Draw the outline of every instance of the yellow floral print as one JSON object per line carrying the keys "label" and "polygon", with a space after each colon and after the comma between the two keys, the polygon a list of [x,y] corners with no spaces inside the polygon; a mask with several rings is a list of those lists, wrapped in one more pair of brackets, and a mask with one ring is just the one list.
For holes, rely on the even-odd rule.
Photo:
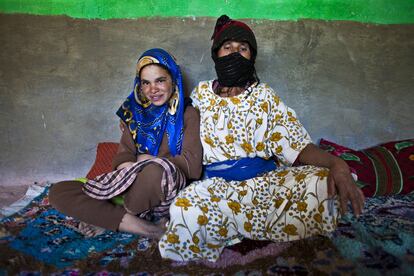
{"label": "yellow floral print", "polygon": [[244,228],[246,232],[251,232],[252,228],[252,224],[249,222],[245,222],[244,224]]}
{"label": "yellow floral print", "polygon": [[325,210],[324,206],[322,205],[324,204],[320,204],[318,208],[319,213],[323,213]]}
{"label": "yellow floral print", "polygon": [[241,143],[241,146],[246,153],[247,154],[253,153],[253,149],[252,145],[245,140],[244,141],[242,145]]}
{"label": "yellow floral print", "polygon": [[270,138],[271,141],[273,142],[277,142],[282,139],[282,136],[280,132],[276,132],[272,134]]}
{"label": "yellow floral print", "polygon": [[225,237],[227,236],[228,232],[227,228],[223,227],[218,231],[218,232],[220,236]]}
{"label": "yellow floral print", "polygon": [[236,105],[241,103],[240,99],[233,97],[229,99],[233,102],[232,103]]}
{"label": "yellow floral print", "polygon": [[263,151],[265,148],[265,146],[263,142],[259,142],[258,144],[257,142],[256,149],[258,151]]}
{"label": "yellow floral print", "polygon": [[306,174],[301,174],[303,173],[296,175],[295,177],[295,181],[300,182],[306,178]]}
{"label": "yellow floral print", "polygon": [[207,247],[211,249],[217,249],[222,247],[222,245],[218,244],[207,243]]}
{"label": "yellow floral print", "polygon": [[307,203],[302,201],[303,202],[297,202],[297,207],[298,211],[303,212],[305,212],[307,209]]}
{"label": "yellow floral print", "polygon": [[322,221],[322,218],[321,214],[318,213],[313,216],[314,220],[318,222],[319,223],[323,222]]}
{"label": "yellow floral print", "polygon": [[286,170],[284,170],[277,173],[278,178],[279,177],[284,177],[290,172]]}
{"label": "yellow floral print", "polygon": [[322,179],[328,176],[329,175],[329,171],[327,170],[321,170],[316,173],[314,174],[317,176],[321,178]]}
{"label": "yellow floral print", "polygon": [[195,245],[191,245],[190,247],[189,245],[189,249],[193,252],[196,253],[200,253],[200,248],[199,247]]}
{"label": "yellow floral print", "polygon": [[[204,148],[203,163],[207,165],[212,163],[249,157],[271,158],[270,153],[275,154],[282,167],[253,178],[242,181],[226,181],[222,178],[215,177],[194,182],[180,192],[169,209],[177,216],[172,219],[166,232],[159,242],[161,256],[179,261],[203,258],[215,262],[229,241],[234,241],[241,236],[255,240],[266,239],[277,241],[291,241],[329,232],[335,229],[339,212],[334,212],[335,216],[329,213],[326,207],[327,201],[327,170],[311,166],[303,166],[289,167],[296,159],[301,150],[312,141],[304,128],[296,118],[294,112],[283,103],[271,88],[261,83],[239,97],[222,99],[211,91],[212,83],[202,81],[191,97],[195,106],[200,112],[201,119],[200,132]],[[338,201],[334,200],[335,208],[339,207]],[[218,114],[217,121],[212,118],[214,114]]]}
{"label": "yellow floral print", "polygon": [[260,104],[260,106],[265,113],[268,113],[268,103],[267,102],[263,102],[265,103]]}
{"label": "yellow floral print", "polygon": [[226,139],[226,144],[233,144],[234,142],[234,137],[232,135],[228,135],[224,138]]}
{"label": "yellow floral print", "polygon": [[210,137],[206,137],[205,136],[204,141],[212,147],[215,147],[214,142]]}
{"label": "yellow floral print", "polygon": [[255,206],[259,203],[258,200],[256,198],[257,197],[253,198],[252,202],[254,206],[255,204]]}
{"label": "yellow floral print", "polygon": [[273,96],[273,99],[277,106],[278,104],[279,106],[280,98],[278,96]]}
{"label": "yellow floral print", "polygon": [[276,149],[276,154],[281,154],[283,150],[283,147],[279,145]]}
{"label": "yellow floral print", "polygon": [[279,114],[278,113],[275,117],[275,122],[279,122],[282,118],[283,117]]}
{"label": "yellow floral print", "polygon": [[216,196],[213,196],[209,199],[213,202],[219,202],[222,200],[220,198]]}
{"label": "yellow floral print", "polygon": [[179,237],[178,235],[174,234],[168,234],[167,237],[167,242],[172,243],[170,244],[175,244],[180,242]]}
{"label": "yellow floral print", "polygon": [[193,243],[198,244],[200,240],[199,239],[197,236],[197,235],[194,234],[192,239]]}
{"label": "yellow floral print", "polygon": [[230,202],[227,202],[228,207],[237,215],[240,211],[241,206],[240,205],[238,202],[232,201],[228,201]]}
{"label": "yellow floral print", "polygon": [[199,225],[206,225],[208,221],[208,220],[207,216],[203,215],[199,215],[198,218],[198,220],[197,221]]}
{"label": "yellow floral print", "polygon": [[292,224],[289,224],[284,227],[283,227],[282,231],[289,235],[298,235],[297,231],[297,227],[296,226]]}
{"label": "yellow floral print", "polygon": [[219,106],[222,107],[226,107],[228,104],[226,100],[222,100],[219,102]]}
{"label": "yellow floral print", "polygon": [[177,198],[175,205],[179,207],[181,207],[185,209],[183,210],[188,210],[188,207],[191,207],[192,205],[188,199],[186,198]]}

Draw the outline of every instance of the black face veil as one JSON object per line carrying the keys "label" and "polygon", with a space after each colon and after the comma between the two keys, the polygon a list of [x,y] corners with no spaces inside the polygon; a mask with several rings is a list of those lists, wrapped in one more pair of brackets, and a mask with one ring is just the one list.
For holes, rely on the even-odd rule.
{"label": "black face veil", "polygon": [[215,59],[215,67],[218,79],[219,85],[227,87],[244,87],[249,83],[255,81],[255,74],[254,62],[245,58],[240,53],[236,52],[231,54]]}

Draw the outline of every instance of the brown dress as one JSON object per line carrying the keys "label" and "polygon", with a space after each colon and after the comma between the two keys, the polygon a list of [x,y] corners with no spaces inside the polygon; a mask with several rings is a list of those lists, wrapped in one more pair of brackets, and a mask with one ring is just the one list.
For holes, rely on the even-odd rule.
{"label": "brown dress", "polygon": [[[132,185],[124,192],[124,206],[116,205],[107,200],[101,200],[95,199],[87,195],[82,191],[83,183],[76,181],[65,181],[54,184],[50,189],[49,195],[49,199],[52,206],[61,212],[87,223],[111,230],[116,231],[123,217],[127,211],[137,214],[142,213],[158,205],[166,199],[160,184],[164,169],[156,164],[148,164],[138,173],[136,178]],[[184,113],[184,136],[181,155],[171,156],[168,145],[168,140],[165,134],[160,147],[158,157],[162,157],[167,159],[176,166],[176,169],[182,172],[188,180],[198,179],[201,175],[202,167],[201,163],[202,157],[202,148],[199,136],[199,113],[192,107],[187,107]],[[112,165],[114,170],[121,164],[125,162],[137,162],[137,152],[131,135],[129,131],[124,131],[122,135],[117,153],[113,160]]]}

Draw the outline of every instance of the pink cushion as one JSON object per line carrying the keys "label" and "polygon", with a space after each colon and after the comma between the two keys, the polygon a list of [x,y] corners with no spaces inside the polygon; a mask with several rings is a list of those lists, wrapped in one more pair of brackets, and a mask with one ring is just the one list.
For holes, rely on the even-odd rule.
{"label": "pink cushion", "polygon": [[324,149],[332,154],[341,158],[347,162],[351,169],[358,177],[357,183],[367,197],[394,194],[406,194],[414,191],[414,139],[389,142],[365,149],[359,150],[354,150],[334,143],[321,138],[320,144],[320,148]]}

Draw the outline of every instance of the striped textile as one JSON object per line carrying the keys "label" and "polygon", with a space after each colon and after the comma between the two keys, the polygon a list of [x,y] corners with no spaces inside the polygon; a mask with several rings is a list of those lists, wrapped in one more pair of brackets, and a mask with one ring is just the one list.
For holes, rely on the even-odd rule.
{"label": "striped textile", "polygon": [[140,217],[146,217],[149,215],[153,215],[156,217],[161,217],[168,216],[168,212],[169,206],[179,191],[186,186],[186,179],[184,174],[170,161],[164,158],[155,158],[136,163],[132,166],[99,175],[95,179],[87,181],[83,187],[83,191],[90,197],[101,200],[106,200],[121,194],[131,186],[135,180],[137,175],[143,168],[149,164],[156,164],[162,167],[164,170],[160,184],[165,198],[159,205],[138,215]]}

